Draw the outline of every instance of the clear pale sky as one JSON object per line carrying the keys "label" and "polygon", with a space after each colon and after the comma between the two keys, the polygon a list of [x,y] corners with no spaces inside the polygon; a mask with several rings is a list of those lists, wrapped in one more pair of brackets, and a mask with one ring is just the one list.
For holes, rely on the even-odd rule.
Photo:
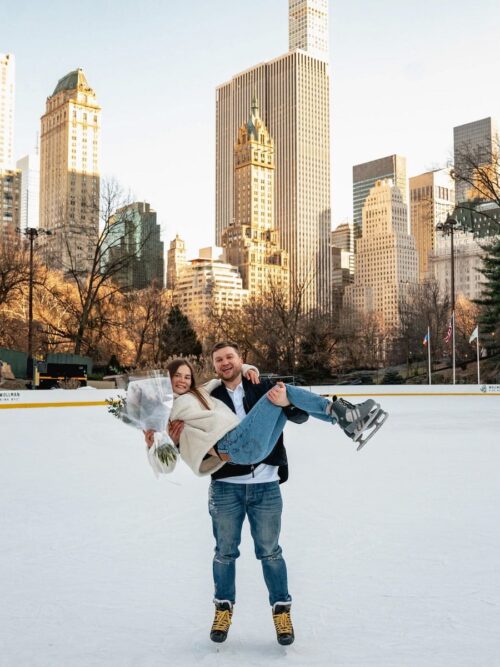
{"label": "clear pale sky", "polygon": [[[22,3],[5,2],[0,13],[0,51],[16,54],[15,159],[33,150],[47,95],[51,95],[59,78],[77,67],[82,67],[102,106],[102,174],[115,177],[139,199],[149,201],[156,210],[167,242],[178,232],[187,242],[191,257],[199,248],[214,243],[215,193],[215,87],[243,70],[288,51],[288,0],[204,0],[164,1],[88,0],[82,3],[55,0],[45,3],[26,0]],[[409,176],[444,165],[452,153],[452,126],[490,116],[500,117],[499,55],[500,3],[496,0],[423,0],[416,2],[389,0],[330,0],[332,207],[333,227],[352,214],[352,165],[394,153],[407,156]]]}

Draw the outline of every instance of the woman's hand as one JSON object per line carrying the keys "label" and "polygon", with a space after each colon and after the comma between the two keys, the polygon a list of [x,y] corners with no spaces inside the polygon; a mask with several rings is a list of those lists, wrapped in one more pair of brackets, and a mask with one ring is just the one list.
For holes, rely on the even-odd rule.
{"label": "woman's hand", "polygon": [[259,374],[255,370],[251,369],[249,369],[245,374],[245,378],[254,384],[258,384],[260,383]]}
{"label": "woman's hand", "polygon": [[152,429],[148,429],[150,430],[143,431],[145,437],[145,441],[147,445],[148,449],[152,447],[154,443],[154,437],[155,431]]}
{"label": "woman's hand", "polygon": [[270,389],[267,393],[268,399],[275,405],[281,407],[286,407],[290,405],[290,401],[288,400],[286,391],[286,387],[283,382],[277,382],[275,386]]}
{"label": "woman's hand", "polygon": [[180,420],[174,420],[169,422],[168,429],[168,433],[170,437],[174,443],[177,447],[179,446],[180,438],[182,432],[184,428],[184,421]]}

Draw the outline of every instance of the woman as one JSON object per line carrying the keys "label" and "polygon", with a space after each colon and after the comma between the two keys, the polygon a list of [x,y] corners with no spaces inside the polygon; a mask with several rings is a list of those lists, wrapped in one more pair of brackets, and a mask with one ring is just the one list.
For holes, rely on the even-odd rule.
{"label": "woman", "polygon": [[[262,397],[242,421],[221,401],[210,396],[210,392],[220,381],[213,380],[201,387],[196,387],[195,372],[191,364],[186,359],[177,359],[168,365],[175,400],[170,417],[171,421],[180,420],[184,422],[184,428],[181,434],[179,446],[181,457],[196,474],[201,476],[211,474],[228,462],[240,464],[250,464],[264,460],[274,446],[285,425],[287,420],[282,408],[291,404],[305,411],[311,416],[331,424],[338,422],[348,436],[360,443],[358,449],[365,443],[355,438],[361,426],[366,427],[370,422],[381,423],[377,421],[380,416],[385,415],[371,398],[356,407],[339,399],[332,401],[306,390],[279,382]],[[145,435],[149,448],[153,443],[153,431],[147,431]],[[244,373],[254,368],[245,366]]]}

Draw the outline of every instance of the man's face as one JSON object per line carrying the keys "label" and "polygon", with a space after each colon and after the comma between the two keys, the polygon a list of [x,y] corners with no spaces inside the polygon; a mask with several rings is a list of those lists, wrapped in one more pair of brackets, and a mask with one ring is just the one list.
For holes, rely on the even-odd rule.
{"label": "man's face", "polygon": [[213,354],[213,364],[216,373],[221,380],[228,382],[235,380],[241,373],[243,361],[242,359],[234,348],[228,346],[217,350]]}

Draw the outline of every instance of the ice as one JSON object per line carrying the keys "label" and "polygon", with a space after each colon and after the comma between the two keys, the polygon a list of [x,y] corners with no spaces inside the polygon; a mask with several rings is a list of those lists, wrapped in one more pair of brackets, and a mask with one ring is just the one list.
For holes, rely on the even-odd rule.
{"label": "ice", "polygon": [[277,645],[264,583],[246,526],[237,570],[238,594],[228,642],[215,646],[208,637],[213,614],[211,568],[213,541],[207,507],[207,479],[196,478],[184,464],[158,482],[147,464],[141,435],[109,415],[104,407],[0,409],[0,665],[8,667],[55,667],[195,665],[406,666],[497,666],[500,659],[500,536],[499,525],[500,489],[500,396],[381,396],[380,401],[391,417],[360,453],[338,428],[319,422],[287,426],[286,438],[291,478],[282,488],[285,507],[281,542],[288,565],[296,643],[285,650]]}

